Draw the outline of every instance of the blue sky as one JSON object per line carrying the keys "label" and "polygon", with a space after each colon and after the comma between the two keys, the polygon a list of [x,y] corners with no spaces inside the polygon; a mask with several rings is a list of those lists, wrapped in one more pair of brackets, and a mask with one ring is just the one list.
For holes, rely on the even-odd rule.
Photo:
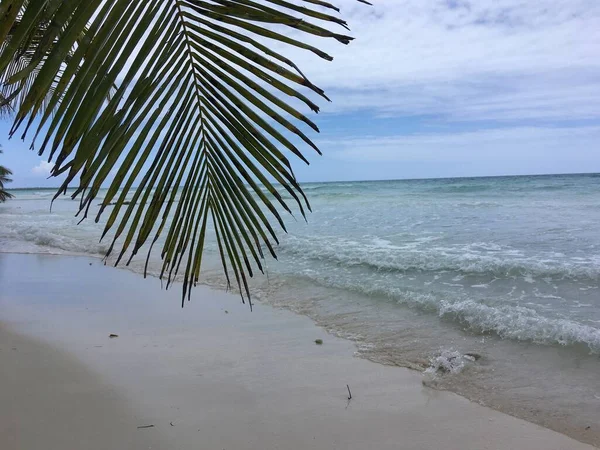
{"label": "blue sky", "polygon": [[[357,39],[349,46],[319,40],[315,43],[336,58],[331,64],[304,52],[285,50],[314,83],[325,89],[333,103],[323,105],[323,112],[314,118],[322,132],[314,138],[324,153],[323,157],[311,155],[311,167],[295,162],[296,174],[301,181],[352,180],[579,172],[600,172],[600,3],[596,0],[541,0],[526,2],[522,0],[374,0],[375,7],[367,7],[352,0],[336,0]],[[0,141],[5,151],[0,162],[14,170],[14,187],[57,185],[57,180],[45,180],[51,165],[29,150],[27,142],[7,138],[9,122],[0,122]]]}

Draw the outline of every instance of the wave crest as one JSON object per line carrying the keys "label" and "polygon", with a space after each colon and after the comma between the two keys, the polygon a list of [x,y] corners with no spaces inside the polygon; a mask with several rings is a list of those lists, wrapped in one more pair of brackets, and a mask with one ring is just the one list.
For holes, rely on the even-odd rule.
{"label": "wave crest", "polygon": [[396,271],[407,272],[412,271],[435,272],[452,271],[464,274],[488,274],[492,276],[512,277],[529,275],[539,277],[552,276],[556,277],[585,278],[596,280],[600,278],[600,255],[593,255],[584,258],[580,257],[575,258],[552,252],[544,252],[528,255],[519,250],[490,243],[477,242],[466,244],[442,245],[430,245],[439,238],[435,236],[427,236],[408,241],[400,245],[394,245],[385,240],[374,238],[369,242],[329,237],[307,237],[289,236],[282,245],[282,250],[297,257],[330,262],[347,267],[361,266],[376,271]]}

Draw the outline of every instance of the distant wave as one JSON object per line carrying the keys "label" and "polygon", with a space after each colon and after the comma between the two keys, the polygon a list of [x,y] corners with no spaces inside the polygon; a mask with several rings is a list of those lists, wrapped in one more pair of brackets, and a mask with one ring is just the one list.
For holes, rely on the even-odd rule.
{"label": "distant wave", "polygon": [[492,186],[488,184],[466,184],[464,185],[444,185],[432,187],[428,190],[429,192],[442,193],[474,193],[495,190],[495,186]]}
{"label": "distant wave", "polygon": [[492,208],[500,206],[501,204],[497,202],[481,201],[474,201],[470,202],[461,202],[456,204],[457,207],[464,208]]}
{"label": "distant wave", "polygon": [[571,188],[574,186],[572,184],[568,184],[562,185],[554,184],[552,185],[544,185],[536,186],[529,188],[529,190],[546,191],[559,191]]}
{"label": "distant wave", "polygon": [[339,183],[333,182],[331,183],[323,183],[321,184],[317,183],[305,184],[301,184],[302,189],[305,191],[315,191],[327,189],[335,189],[353,187],[359,187],[364,184],[364,182],[344,183]]}
{"label": "distant wave", "polygon": [[352,199],[360,197],[360,193],[344,192],[321,192],[316,194],[311,194],[309,200],[313,198],[318,199]]}

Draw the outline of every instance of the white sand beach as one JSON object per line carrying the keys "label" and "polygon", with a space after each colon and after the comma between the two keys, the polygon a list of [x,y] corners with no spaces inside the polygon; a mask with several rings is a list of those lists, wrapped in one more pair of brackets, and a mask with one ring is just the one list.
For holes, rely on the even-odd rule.
{"label": "white sand beach", "polygon": [[[0,448],[6,450],[131,449],[299,450],[310,449],[407,449],[506,450],[510,449],[581,450],[594,448],[564,435],[484,407],[451,393],[438,391],[422,386],[422,374],[402,368],[379,365],[353,356],[354,345],[315,326],[308,318],[258,303],[252,313],[236,296],[200,287],[193,291],[192,300],[181,310],[179,285],[168,291],[160,290],[160,281],[102,265],[99,260],[83,257],[0,254]],[[590,423],[590,429],[565,430],[582,440],[598,443],[597,423]],[[348,401],[347,384],[353,397]]]}

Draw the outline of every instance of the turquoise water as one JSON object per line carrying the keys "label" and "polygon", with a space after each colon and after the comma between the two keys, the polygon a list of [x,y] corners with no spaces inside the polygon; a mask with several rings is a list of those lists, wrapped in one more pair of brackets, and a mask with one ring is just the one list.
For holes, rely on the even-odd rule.
{"label": "turquoise water", "polygon": [[[308,221],[287,219],[289,234],[282,234],[278,261],[268,260],[268,275],[253,280],[253,294],[261,300],[306,314],[330,331],[356,341],[360,355],[382,363],[430,369],[426,383],[454,390],[478,401],[541,423],[544,412],[561,411],[560,420],[583,424],[592,414],[600,414],[600,384],[595,377],[599,373],[600,333],[600,175],[557,175],[542,176],[304,184],[314,212],[308,216]],[[110,243],[97,243],[102,228],[91,220],[75,226],[76,203],[66,198],[56,201],[51,214],[48,209],[53,190],[15,190],[16,200],[0,206],[0,251],[102,254]],[[214,243],[208,243],[204,283],[224,287]],[[144,251],[139,261],[132,263],[132,270],[143,271]],[[152,259],[149,272],[158,272],[161,261]],[[534,401],[538,412],[532,413],[526,398]],[[482,357],[474,361],[464,353],[475,353]],[[554,395],[538,395],[546,389]]]}
{"label": "turquoise water", "polygon": [[595,352],[600,351],[600,306],[598,284],[600,273],[600,178],[593,175],[580,176],[555,176],[409,181],[310,185],[306,187],[315,211],[308,225],[295,223],[280,249],[282,264],[272,265],[270,270],[290,276],[299,276],[322,284],[378,297],[405,307],[414,308],[460,322],[476,331],[494,331],[503,337],[547,344],[570,344],[581,342]]}

